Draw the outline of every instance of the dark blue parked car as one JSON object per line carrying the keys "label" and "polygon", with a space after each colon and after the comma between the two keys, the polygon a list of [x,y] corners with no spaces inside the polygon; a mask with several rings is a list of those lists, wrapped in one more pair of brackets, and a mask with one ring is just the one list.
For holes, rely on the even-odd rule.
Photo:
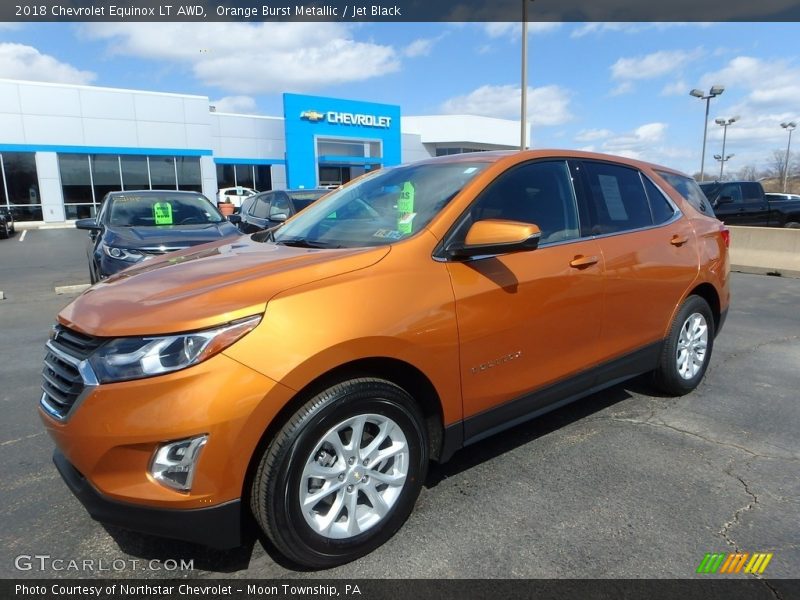
{"label": "dark blue parked car", "polygon": [[76,228],[90,230],[90,241],[87,251],[89,261],[91,282],[95,283],[150,257],[188,248],[195,245],[241,235],[236,226],[227,220],[205,196],[196,192],[150,190],[115,192],[108,193],[96,218],[76,220]]}

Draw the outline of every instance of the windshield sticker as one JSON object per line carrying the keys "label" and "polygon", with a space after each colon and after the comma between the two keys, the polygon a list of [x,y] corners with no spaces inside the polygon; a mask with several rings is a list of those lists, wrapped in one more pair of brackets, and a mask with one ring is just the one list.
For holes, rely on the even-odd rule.
{"label": "windshield sticker", "polygon": [[158,202],[153,205],[153,214],[155,222],[155,225],[173,225],[173,219],[172,208],[170,204],[166,202]]}
{"label": "windshield sticker", "polygon": [[[413,230],[413,221],[415,197],[415,188],[411,182],[404,182],[397,204],[398,219],[397,226],[398,231],[405,234],[410,234]],[[408,215],[412,215],[409,220]]]}
{"label": "windshield sticker", "polygon": [[470,174],[474,173],[477,169],[477,167],[470,167],[464,170],[464,174]]}
{"label": "windshield sticker", "polygon": [[378,229],[372,236],[378,238],[395,239],[401,239],[404,235],[401,231],[384,229]]}

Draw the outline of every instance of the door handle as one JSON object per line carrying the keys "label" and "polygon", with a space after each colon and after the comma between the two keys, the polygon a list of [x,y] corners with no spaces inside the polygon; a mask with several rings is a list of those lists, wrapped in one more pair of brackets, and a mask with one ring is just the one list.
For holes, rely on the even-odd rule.
{"label": "door handle", "polygon": [[587,267],[596,264],[599,260],[597,256],[587,256],[579,255],[569,262],[571,267],[579,269]]}
{"label": "door handle", "polygon": [[688,238],[684,236],[674,235],[671,240],[670,243],[675,246],[680,246],[688,242]]}

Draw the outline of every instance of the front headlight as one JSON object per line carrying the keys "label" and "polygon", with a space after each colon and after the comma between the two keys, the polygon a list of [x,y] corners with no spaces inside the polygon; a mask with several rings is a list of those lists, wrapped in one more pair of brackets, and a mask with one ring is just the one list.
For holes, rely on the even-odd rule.
{"label": "front headlight", "polygon": [[212,329],[190,333],[159,337],[117,338],[101,346],[88,360],[99,382],[108,383],[151,377],[183,369],[204,361],[225,349],[255,328],[261,320],[261,315],[243,319]]}
{"label": "front headlight", "polygon": [[112,258],[129,262],[136,262],[142,259],[145,256],[139,251],[110,246],[103,244],[102,247],[105,254]]}

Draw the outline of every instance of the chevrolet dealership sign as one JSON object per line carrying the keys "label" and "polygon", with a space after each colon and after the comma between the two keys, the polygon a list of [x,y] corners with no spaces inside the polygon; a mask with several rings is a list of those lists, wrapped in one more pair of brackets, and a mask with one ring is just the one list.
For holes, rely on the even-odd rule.
{"label": "chevrolet dealership sign", "polygon": [[387,129],[391,127],[392,118],[388,116],[382,116],[367,114],[354,113],[330,111],[323,113],[313,110],[307,110],[300,113],[300,118],[313,122],[317,122],[325,120],[331,124],[349,125],[380,128]]}

